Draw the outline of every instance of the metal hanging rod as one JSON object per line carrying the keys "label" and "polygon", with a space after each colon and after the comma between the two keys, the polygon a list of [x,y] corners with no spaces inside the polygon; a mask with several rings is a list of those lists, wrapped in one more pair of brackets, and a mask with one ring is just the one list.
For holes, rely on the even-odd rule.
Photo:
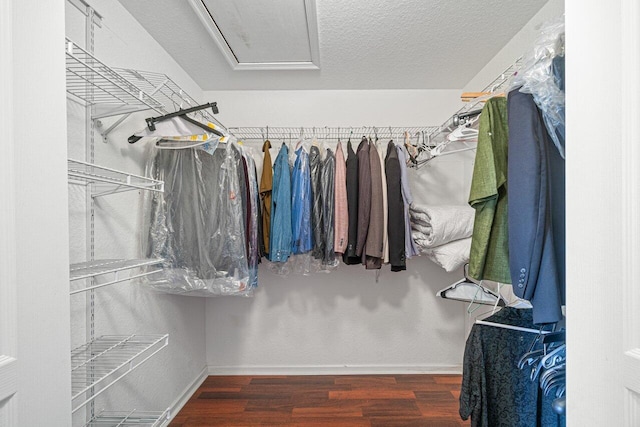
{"label": "metal hanging rod", "polygon": [[320,140],[347,140],[350,138],[357,141],[363,136],[371,136],[373,139],[376,135],[380,139],[403,139],[406,131],[412,136],[418,135],[425,136],[439,128],[435,126],[416,126],[410,127],[376,126],[346,127],[330,127],[326,126],[306,127],[277,127],[265,126],[263,127],[229,127],[227,130],[239,140],[295,140],[302,138],[316,138]]}

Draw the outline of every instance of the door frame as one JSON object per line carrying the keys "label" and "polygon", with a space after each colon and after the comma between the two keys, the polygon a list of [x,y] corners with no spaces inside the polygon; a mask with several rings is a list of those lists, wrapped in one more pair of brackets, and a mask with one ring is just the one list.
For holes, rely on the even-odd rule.
{"label": "door frame", "polygon": [[5,427],[18,425],[16,394],[18,390],[17,347],[17,282],[15,224],[15,191],[13,121],[13,51],[12,0],[0,0],[0,95],[0,139],[3,143],[3,153],[0,157],[0,199],[2,203],[0,210],[0,278],[0,426]]}
{"label": "door frame", "polygon": [[623,311],[622,324],[618,326],[622,332],[623,355],[622,368],[622,380],[624,387],[624,426],[635,426],[640,419],[640,291],[637,282],[640,277],[640,146],[640,76],[640,6],[636,0],[622,0],[621,46],[623,51],[621,68],[622,102],[621,127],[624,156],[623,173],[624,255],[621,307]]}

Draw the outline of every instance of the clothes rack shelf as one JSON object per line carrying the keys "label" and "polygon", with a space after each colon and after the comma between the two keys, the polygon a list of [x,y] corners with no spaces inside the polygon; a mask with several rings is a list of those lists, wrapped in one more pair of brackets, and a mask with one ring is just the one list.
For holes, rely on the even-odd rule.
{"label": "clothes rack shelf", "polygon": [[91,118],[95,119],[150,109],[158,110],[162,107],[161,103],[124,78],[117,72],[100,61],[91,54],[67,38],[65,42],[66,66],[66,91],[83,104],[92,106]]}
{"label": "clothes rack shelf", "polygon": [[326,126],[318,127],[277,127],[265,126],[263,127],[231,127],[227,129],[237,138],[241,140],[263,140],[268,138],[273,141],[286,140],[286,141],[299,139],[301,135],[307,138],[315,137],[320,140],[347,140],[350,136],[353,141],[358,142],[362,136],[370,136],[373,138],[376,133],[379,139],[393,139],[402,140],[406,131],[412,136],[426,134],[436,131],[438,127],[430,126],[396,127],[384,126],[342,127],[330,127]]}
{"label": "clothes rack shelf", "polygon": [[94,184],[92,193],[92,197],[97,197],[132,190],[163,191],[164,185],[162,181],[124,172],[109,168],[77,160],[68,159],[68,174],[70,183],[75,184]]}
{"label": "clothes rack shelf", "polygon": [[72,382],[72,412],[76,411],[86,404],[90,402],[112,385],[146,361],[168,345],[168,334],[161,335],[102,336],[71,351]]}
{"label": "clothes rack shelf", "polygon": [[155,265],[161,263],[164,259],[132,259],[128,260],[122,259],[104,259],[74,264],[70,265],[70,281],[80,281],[86,279],[113,274],[113,280],[74,290],[69,293],[73,295],[77,293],[142,277],[159,272],[162,269],[156,269],[126,276],[127,277],[119,277],[119,273],[123,271],[127,271],[147,266]]}
{"label": "clothes rack shelf", "polygon": [[169,419],[170,415],[169,408],[163,412],[148,412],[136,411],[124,412],[102,411],[90,420],[84,427],[128,427],[132,426],[141,427],[160,427]]}
{"label": "clothes rack shelf", "polygon": [[[163,349],[168,346],[168,335],[96,335],[95,320],[96,301],[94,292],[99,288],[156,273],[160,270],[151,266],[161,263],[163,259],[96,259],[94,242],[95,222],[95,198],[131,190],[160,192],[164,191],[164,182],[95,164],[94,135],[99,128],[105,140],[107,134],[134,112],[149,110],[161,114],[174,106],[164,98],[156,99],[148,90],[148,86],[141,88],[93,56],[93,43],[94,19],[98,15],[90,5],[83,3],[86,10],[86,50],[65,37],[66,75],[66,88],[69,100],[85,106],[85,161],[68,159],[68,179],[70,184],[84,186],[87,247],[85,262],[70,265],[71,295],[84,292],[86,296],[86,344],[71,350],[72,413],[77,413],[85,426],[144,426],[157,427],[167,424],[170,414],[170,409],[160,412],[147,412],[135,411],[117,412],[97,411],[95,399],[117,382]],[[120,116],[104,131],[101,118]]]}

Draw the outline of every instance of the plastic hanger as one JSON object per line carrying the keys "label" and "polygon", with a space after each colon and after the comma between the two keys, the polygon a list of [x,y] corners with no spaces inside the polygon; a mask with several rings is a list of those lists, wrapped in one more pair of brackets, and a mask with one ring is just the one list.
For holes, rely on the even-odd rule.
{"label": "plastic hanger", "polygon": [[436,295],[442,298],[472,303],[469,308],[473,303],[477,304],[503,307],[507,304],[502,296],[476,282],[472,279],[468,277],[468,263],[463,267],[464,274],[464,278],[445,288],[437,292]]}

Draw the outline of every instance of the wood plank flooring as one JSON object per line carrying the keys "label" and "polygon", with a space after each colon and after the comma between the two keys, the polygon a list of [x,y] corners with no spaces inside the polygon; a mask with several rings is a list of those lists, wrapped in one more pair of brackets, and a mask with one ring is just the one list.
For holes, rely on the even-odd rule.
{"label": "wood plank flooring", "polygon": [[462,421],[457,413],[461,379],[460,375],[383,375],[379,376],[209,376],[171,423],[169,427],[236,426],[289,426],[312,427],[320,426],[343,427],[389,427],[412,426],[445,427],[470,426],[469,422]]}

